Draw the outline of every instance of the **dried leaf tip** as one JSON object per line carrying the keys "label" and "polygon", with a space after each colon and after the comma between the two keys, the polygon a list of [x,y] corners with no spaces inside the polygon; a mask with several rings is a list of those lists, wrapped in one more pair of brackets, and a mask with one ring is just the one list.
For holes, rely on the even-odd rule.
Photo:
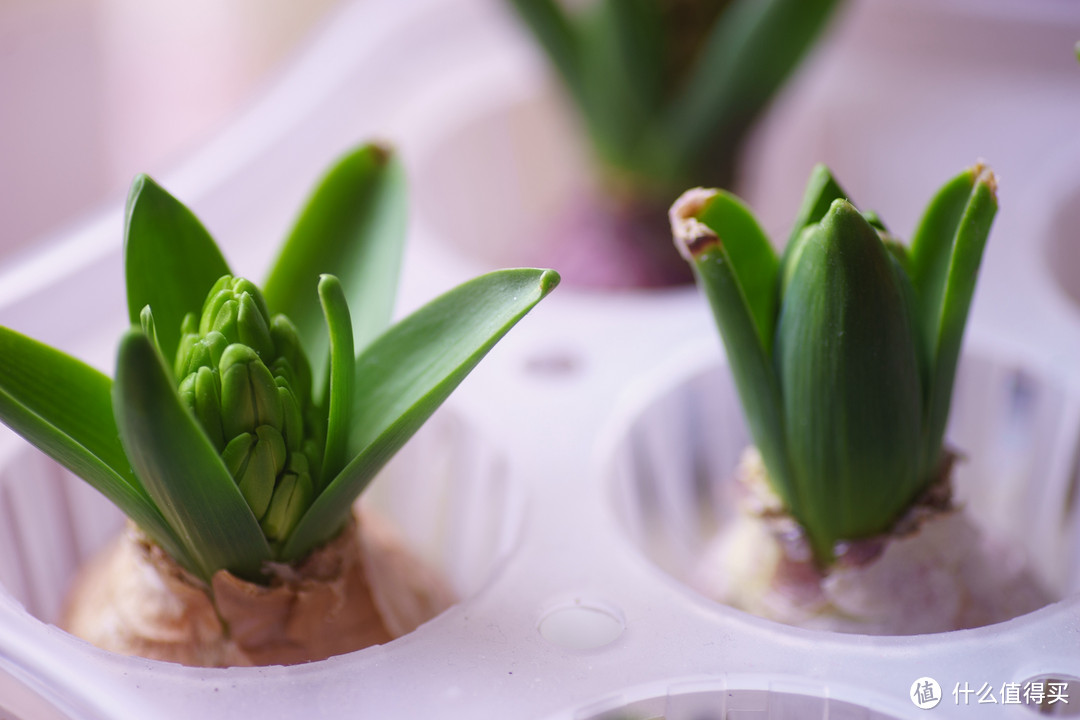
{"label": "dried leaf tip", "polygon": [[391,144],[387,142],[377,142],[369,145],[373,157],[378,165],[386,165],[392,158],[394,153]]}
{"label": "dried leaf tip", "polygon": [[975,184],[984,184],[996,199],[998,188],[998,182],[996,176],[987,164],[980,158],[972,168],[972,173],[975,178]]}
{"label": "dried leaf tip", "polygon": [[669,210],[669,219],[676,248],[685,259],[691,262],[709,247],[719,244],[719,239],[714,231],[700,221],[698,217],[717,194],[717,190],[698,187],[685,191],[675,202]]}

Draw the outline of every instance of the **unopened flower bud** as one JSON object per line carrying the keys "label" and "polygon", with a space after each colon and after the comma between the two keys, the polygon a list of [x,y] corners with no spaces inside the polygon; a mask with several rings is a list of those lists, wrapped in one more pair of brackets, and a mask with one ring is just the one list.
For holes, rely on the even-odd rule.
{"label": "unopened flower bud", "polygon": [[225,276],[213,286],[210,296],[204,306],[199,325],[200,334],[205,335],[212,331],[220,332],[230,344],[241,343],[250,347],[263,359],[268,360],[275,354],[269,330],[269,318],[264,299],[256,286],[245,279]]}
{"label": "unopened flower bud", "polygon": [[269,426],[259,426],[254,433],[244,433],[233,439],[226,447],[222,455],[223,460],[236,481],[240,490],[256,518],[261,519],[266,512],[275,488],[277,476],[284,468],[286,460],[286,450],[283,438],[278,430]]}
{"label": "unopened flower bud", "polygon": [[272,541],[285,539],[313,501],[315,493],[306,458],[302,453],[293,453],[290,457],[289,465],[280,476],[267,512],[260,522],[266,537]]}
{"label": "unopened flower bud", "polygon": [[272,367],[275,375],[284,374],[297,395],[298,401],[302,407],[308,405],[311,400],[312,373],[307,357],[302,348],[298,331],[293,323],[285,316],[280,314],[271,319],[270,334],[273,341],[277,357]]}
{"label": "unopened flower bud", "polygon": [[221,455],[223,461],[257,519],[263,520],[268,538],[283,540],[315,497],[314,481],[325,443],[325,418],[311,403],[311,370],[294,325],[281,314],[271,321],[261,292],[246,279],[223,276],[212,286],[200,315],[189,313],[184,319],[175,365],[179,393]]}
{"label": "unopened flower bud", "polygon": [[222,414],[223,428],[227,438],[245,432],[249,432],[259,425],[268,425],[280,430],[283,425],[283,413],[278,389],[270,372],[250,347],[235,343],[227,347],[219,363],[222,391]]}

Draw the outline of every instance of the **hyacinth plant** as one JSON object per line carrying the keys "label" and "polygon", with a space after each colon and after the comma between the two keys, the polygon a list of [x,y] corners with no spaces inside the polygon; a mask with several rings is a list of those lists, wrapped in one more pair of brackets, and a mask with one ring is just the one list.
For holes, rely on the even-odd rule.
{"label": "hyacinth plant", "polygon": [[823,165],[813,172],[785,252],[779,258],[750,211],[734,195],[718,190],[689,190],[671,211],[677,245],[690,263],[715,315],[752,438],[761,454],[770,486],[805,532],[819,567],[830,565],[838,543],[886,533],[914,501],[949,470],[943,442],[960,348],[983,251],[997,206],[995,178],[979,164],[947,182],[930,202],[909,246],[898,241],[875,214],[859,211]]}
{"label": "hyacinth plant", "polygon": [[349,523],[353,502],[379,470],[437,408],[493,345],[559,282],[553,271],[522,269],[494,272],[460,285],[388,328],[400,263],[406,211],[402,168],[386,149],[366,145],[345,156],[324,176],[299,218],[261,290],[250,281],[234,276],[213,239],[192,212],[145,175],[135,180],[127,203],[124,256],[128,307],[133,326],[120,341],[115,382],[70,356],[0,327],[0,419],[109,498],[182,567],[207,584],[219,569],[256,583],[265,581],[268,563],[296,563],[340,532]]}
{"label": "hyacinth plant", "polygon": [[735,177],[737,155],[748,130],[817,39],[840,0],[597,0],[569,10],[557,0],[509,0],[551,61],[585,128],[615,215],[624,246],[635,248],[656,265],[645,285],[689,281],[685,266],[671,250],[664,227],[665,210],[684,188],[699,185],[730,187]]}

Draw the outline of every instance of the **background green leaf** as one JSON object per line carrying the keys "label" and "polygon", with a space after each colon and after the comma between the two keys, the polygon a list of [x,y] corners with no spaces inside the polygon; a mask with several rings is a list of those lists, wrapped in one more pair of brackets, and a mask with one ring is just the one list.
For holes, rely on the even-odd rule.
{"label": "background green leaf", "polygon": [[120,443],[112,409],[112,381],[94,369],[59,351],[5,328],[0,328],[0,419],[38,448],[94,487],[141,527],[143,531],[183,564],[187,555],[175,534],[135,476]]}
{"label": "background green leaf", "polygon": [[182,404],[168,369],[147,337],[135,330],[128,332],[120,342],[116,382],[113,391],[113,404],[121,441],[142,484],[187,548],[194,566],[187,568],[208,583],[215,571],[224,568],[245,579],[258,580],[264,563],[272,558],[270,548],[258,523],[214,447],[195,419]]}
{"label": "background green leaf", "polygon": [[142,309],[148,304],[152,309],[161,350],[172,363],[179,343],[181,321],[188,312],[199,312],[213,283],[231,271],[213,239],[191,211],[146,175],[140,175],[134,181],[129,194],[126,213],[124,259],[129,321],[138,326]]}
{"label": "background green leaf", "polygon": [[797,65],[820,33],[838,0],[739,0],[728,7],[712,30],[700,59],[679,95],[673,102],[666,124],[672,152],[682,166],[692,167],[704,157],[717,152],[724,162],[731,163],[745,131]]}
{"label": "background green leaf", "polygon": [[652,0],[603,0],[583,10],[575,25],[580,39],[580,75],[584,93],[580,102],[593,145],[602,160],[613,167],[636,171],[642,181],[648,179],[654,152],[647,135],[659,110],[663,64],[659,54],[663,38],[659,30],[659,17],[648,27],[649,10],[657,10]]}
{"label": "background green leaf", "polygon": [[566,14],[556,0],[508,0],[528,26],[551,60],[576,102],[580,105],[586,101],[581,75],[580,43],[575,30]]}
{"label": "background green leaf", "polygon": [[352,422],[348,448],[352,460],[314,502],[283,547],[282,556],[286,561],[298,560],[321,543],[330,539],[350,516],[352,503],[386,462],[412,436],[505,333],[558,284],[559,276],[552,270],[518,269],[495,272],[473,279],[440,296],[395,325],[370,345],[357,359]]}
{"label": "background green leaf", "polygon": [[343,157],[325,176],[308,201],[264,285],[262,291],[272,314],[284,313],[296,324],[304,347],[312,363],[317,398],[324,392],[328,364],[329,340],[317,291],[317,279],[322,273],[338,276],[351,309],[354,345],[359,351],[386,328],[392,313],[401,262],[407,214],[405,176],[400,163],[384,148],[367,144]]}
{"label": "background green leaf", "polygon": [[665,67],[666,63],[663,28],[665,19],[658,3],[653,0],[604,0],[610,23],[615,32],[617,46],[626,76],[629,80],[629,92],[633,93],[632,106],[644,122],[651,122],[660,112],[664,98]]}

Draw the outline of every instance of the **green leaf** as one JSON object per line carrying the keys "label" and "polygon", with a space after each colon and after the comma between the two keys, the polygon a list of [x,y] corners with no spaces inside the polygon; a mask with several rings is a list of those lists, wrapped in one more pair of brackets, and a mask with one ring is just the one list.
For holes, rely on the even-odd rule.
{"label": "green leaf", "polygon": [[140,311],[140,325],[145,335],[150,339],[154,346],[160,349],[160,345],[157,338],[156,326],[151,308],[148,304]]}
{"label": "green leaf", "polygon": [[[931,379],[931,367],[923,335],[919,330],[919,308],[918,299],[910,278],[910,260],[907,246],[888,235],[883,241],[893,267],[895,279],[903,297],[908,325],[911,329],[911,337],[917,361],[922,392],[920,396],[923,409],[923,433],[926,431],[925,420],[927,401],[927,392]],[[925,484],[933,480],[928,471],[934,469],[936,465],[927,466],[928,459],[924,445],[920,455],[923,466],[919,474]],[[868,214],[863,212],[864,219]]]}
{"label": "green leaf", "polygon": [[120,342],[116,382],[113,391],[113,405],[121,441],[142,484],[187,548],[194,565],[188,569],[207,582],[217,570],[224,569],[249,580],[259,580],[263,564],[271,558],[270,549],[256,519],[212,444],[195,419],[182,404],[167,368],[147,337],[138,331],[129,331]]}
{"label": "green leaf", "polygon": [[984,249],[997,208],[996,181],[988,168],[979,165],[950,180],[931,201],[914,235],[909,256],[912,282],[919,304],[919,326],[929,363],[929,383],[926,389],[926,407],[924,456],[928,471],[936,465],[946,426],[959,353]]}
{"label": "green leaf", "polygon": [[803,232],[806,228],[817,225],[826,215],[834,201],[838,199],[850,199],[850,197],[836,181],[828,167],[819,163],[812,170],[799,211],[796,216],[781,262],[779,295],[782,299],[786,291],[793,269],[797,264],[802,245],[811,235]]}
{"label": "green leaf", "polygon": [[806,227],[819,223],[826,215],[835,200],[840,199],[846,199],[850,201],[850,197],[834,178],[829,168],[823,164],[818,164],[812,169],[803,198],[797,214],[786,246],[791,247]]}
{"label": "green leaf", "polygon": [[[691,263],[699,287],[708,299],[725,347],[727,357],[751,434],[766,464],[773,485],[786,504],[792,505],[792,473],[787,453],[779,381],[773,369],[768,343],[764,342],[758,316],[770,328],[776,324],[775,315],[764,318],[764,306],[775,301],[766,298],[770,275],[774,294],[778,267],[775,255],[757,226],[746,225],[745,208],[730,195],[710,190],[715,194],[699,207],[694,205],[690,194],[684,195],[672,210],[674,233],[683,253]],[[716,227],[700,222],[707,214]],[[755,309],[755,300],[762,306]]]}
{"label": "green leaf", "polygon": [[141,527],[143,531],[183,564],[186,558],[182,545],[135,476],[119,441],[112,410],[112,381],[92,368],[65,354],[6,328],[0,328],[0,419],[39,449],[93,486]]}
{"label": "green leaf", "polygon": [[629,91],[634,94],[633,107],[638,114],[650,120],[658,114],[664,98],[664,86],[665,52],[663,31],[664,21],[659,4],[654,0],[603,0],[615,32],[624,75],[631,81]]}
{"label": "green leaf", "polygon": [[330,339],[330,370],[329,401],[326,443],[322,466],[322,478],[319,482],[319,488],[325,488],[345,463],[351,413],[353,408],[353,387],[355,371],[355,358],[349,307],[339,280],[334,275],[322,275],[318,287],[318,292],[325,315]]}
{"label": "green leaf", "polygon": [[653,68],[645,77],[637,76],[637,72],[647,69],[648,56],[655,52],[649,40],[659,40],[659,28],[653,27],[652,38],[643,28],[645,9],[641,0],[604,0],[585,10],[578,25],[580,39],[580,72],[584,95],[579,101],[593,142],[599,156],[608,164],[622,171],[636,171],[639,176],[649,177],[648,166],[653,159],[654,148],[645,138],[657,109],[663,63]]}
{"label": "green leaf", "polygon": [[697,215],[697,219],[712,230],[723,249],[754,322],[765,356],[771,354],[778,304],[777,284],[779,263],[771,244],[750,210],[735,195],[719,190]]}
{"label": "green leaf", "polygon": [[886,530],[920,491],[921,381],[906,300],[896,277],[896,264],[871,224],[846,200],[837,200],[819,226],[809,229],[782,303],[775,353],[780,379],[788,446],[795,483],[788,507],[808,532],[818,559],[828,563],[837,540],[864,537]]}
{"label": "green leaf", "polygon": [[228,266],[211,236],[191,211],[146,175],[139,175],[133,182],[127,202],[124,257],[129,317],[131,323],[139,325],[142,308],[148,305],[152,308],[161,352],[171,361],[175,356],[180,338],[180,329],[183,318],[189,312],[200,312],[207,293],[218,278],[229,273]]}
{"label": "green leaf", "polygon": [[546,52],[565,84],[579,105],[583,105],[587,99],[583,86],[581,75],[580,43],[568,17],[556,0],[509,0]]}
{"label": "green leaf", "polygon": [[558,284],[559,276],[552,270],[518,269],[490,273],[466,282],[424,306],[380,336],[357,359],[353,414],[348,449],[353,459],[314,502],[283,547],[282,556],[287,561],[298,560],[340,530],[349,517],[352,503],[383,465],[401,448],[506,332]]}
{"label": "green leaf", "polygon": [[345,156],[327,173],[306,204],[262,290],[271,314],[285,313],[296,325],[313,369],[316,397],[322,397],[329,359],[329,342],[315,280],[324,272],[338,276],[352,311],[353,340],[360,350],[387,327],[392,313],[403,248],[407,213],[404,172],[399,162],[384,148],[367,144]]}
{"label": "green leaf", "polygon": [[667,131],[680,164],[692,166],[705,150],[720,142],[733,149],[740,144],[741,136],[797,65],[822,30],[838,0],[736,0],[724,13],[711,32],[698,62],[684,88],[674,101],[667,122]]}

